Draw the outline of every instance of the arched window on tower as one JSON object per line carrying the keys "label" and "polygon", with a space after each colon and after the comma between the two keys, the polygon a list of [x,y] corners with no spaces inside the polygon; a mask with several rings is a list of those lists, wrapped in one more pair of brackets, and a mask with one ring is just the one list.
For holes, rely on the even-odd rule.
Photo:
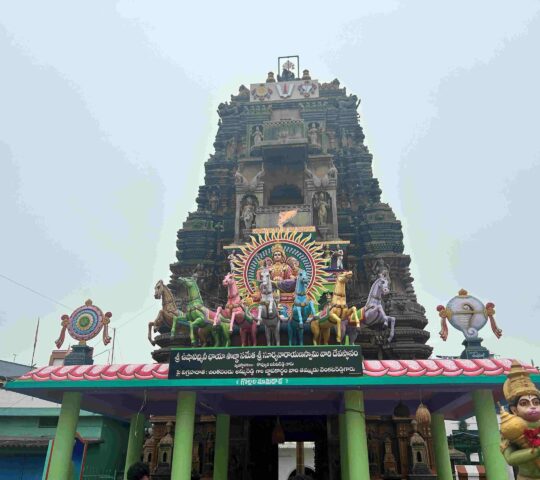
{"label": "arched window on tower", "polygon": [[282,184],[276,186],[271,190],[268,201],[268,205],[299,205],[303,204],[303,197],[302,192],[299,186],[292,184]]}

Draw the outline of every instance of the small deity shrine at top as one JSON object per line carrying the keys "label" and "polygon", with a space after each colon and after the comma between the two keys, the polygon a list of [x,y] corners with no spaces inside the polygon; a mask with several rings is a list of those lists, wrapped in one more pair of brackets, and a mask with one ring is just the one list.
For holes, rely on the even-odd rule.
{"label": "small deity shrine at top", "polygon": [[429,338],[424,308],[417,302],[409,269],[410,257],[404,253],[402,227],[389,205],[381,202],[381,188],[372,173],[372,156],[366,147],[357,109],[360,102],[356,95],[349,95],[337,79],[321,83],[305,68],[299,76],[298,57],[279,58],[279,75],[269,72],[265,81],[240,86],[237,94],[218,106],[219,122],[214,145],[215,151],[205,163],[205,183],[199,187],[196,211],[190,213],[178,233],[176,262],[171,265],[172,275],[170,285],[178,304],[182,305],[183,288],[178,278],[195,276],[206,306],[216,306],[226,303],[226,292],[221,281],[229,271],[234,274],[244,300],[250,297],[256,301],[256,285],[263,267],[267,267],[283,304],[291,304],[298,270],[305,270],[309,277],[309,297],[317,304],[325,291],[331,291],[335,271],[346,270],[352,273],[347,289],[348,304],[365,305],[372,284],[382,273],[387,278],[391,293],[384,300],[385,313],[397,320],[393,342],[384,341],[378,329],[362,328],[357,339],[366,358],[428,358],[432,350],[426,343]]}

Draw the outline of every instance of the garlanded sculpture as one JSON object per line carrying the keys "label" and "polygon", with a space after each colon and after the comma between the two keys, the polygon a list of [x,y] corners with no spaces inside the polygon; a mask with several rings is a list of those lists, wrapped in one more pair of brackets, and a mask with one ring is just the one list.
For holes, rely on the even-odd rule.
{"label": "garlanded sculpture", "polygon": [[519,468],[517,480],[540,479],[540,392],[532,382],[528,373],[518,361],[514,360],[503,387],[503,393],[509,405],[510,413],[501,407],[501,450],[508,464]]}
{"label": "garlanded sculpture", "polygon": [[259,285],[260,297],[258,308],[258,321],[264,325],[266,339],[267,345],[280,345],[280,337],[279,333],[281,320],[280,319],[278,306],[274,296],[273,287],[269,270],[265,268],[261,274],[261,281]]}
{"label": "garlanded sculpture", "polygon": [[307,289],[309,281],[306,271],[302,269],[299,271],[296,283],[294,300],[291,317],[288,324],[289,340],[289,345],[303,345],[303,334],[304,324],[314,317],[316,313],[313,300],[309,300],[307,296]]}
{"label": "garlanded sculpture", "polygon": [[152,332],[157,333],[164,324],[167,328],[172,328],[174,319],[180,315],[180,312],[176,304],[176,302],[172,293],[162,280],[158,280],[154,289],[154,299],[162,299],[162,307],[158,313],[156,319],[148,324],[148,340],[153,346],[157,345],[152,336]]}
{"label": "garlanded sculpture", "polygon": [[313,343],[316,345],[326,345],[328,344],[332,327],[336,325],[336,339],[339,344],[341,341],[342,323],[344,323],[345,328],[349,327],[349,336],[352,344],[356,340],[357,330],[359,327],[359,321],[356,307],[348,307],[346,300],[346,284],[352,277],[352,272],[347,271],[338,274],[336,278],[336,283],[330,304],[325,306],[319,316],[311,322],[311,329],[313,336]]}
{"label": "garlanded sculpture", "polygon": [[225,277],[222,284],[227,287],[228,293],[228,301],[224,308],[218,307],[214,319],[214,326],[217,327],[225,318],[229,326],[229,332],[232,332],[235,322],[239,325],[242,346],[247,346],[251,340],[251,345],[256,346],[256,333],[257,325],[254,319],[246,311],[240,296],[236,282],[232,274],[228,273]]}
{"label": "garlanded sculpture", "polygon": [[386,315],[382,305],[382,297],[390,293],[389,283],[386,275],[382,272],[372,284],[365,306],[360,309],[360,319],[366,326],[371,327],[381,326],[385,328],[390,328],[390,331],[387,340],[389,344],[394,337],[396,320],[394,317]]}
{"label": "garlanded sculpture", "polygon": [[73,311],[71,315],[64,314],[61,318],[62,322],[61,325],[62,327],[59,338],[54,342],[59,349],[64,342],[66,329],[71,337],[79,341],[79,345],[84,346],[86,342],[99,334],[103,328],[103,340],[104,346],[111,342],[111,338],[108,334],[108,325],[112,316],[111,311],[104,314],[101,309],[93,304],[92,300],[88,299],[85,304]]}

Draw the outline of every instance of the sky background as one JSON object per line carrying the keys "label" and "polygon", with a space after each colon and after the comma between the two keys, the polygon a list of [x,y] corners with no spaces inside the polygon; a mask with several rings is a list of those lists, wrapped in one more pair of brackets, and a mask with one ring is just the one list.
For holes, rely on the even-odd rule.
{"label": "sky background", "polygon": [[[137,2],[0,2],[0,214],[2,221],[0,257],[0,359],[30,363],[37,317],[42,318],[35,363],[46,364],[60,330],[60,318],[91,298],[99,307],[113,312],[111,327],[117,327],[115,362],[151,362],[151,348],[146,339],[147,325],[159,311],[160,303],[152,298],[155,281],[169,278],[169,264],[175,261],[176,232],[192,209],[217,130],[217,105],[237,92],[239,85],[264,81],[280,55],[299,54],[302,68],[308,68],[315,79],[325,82],[337,77],[349,92],[359,96],[361,121],[383,195],[403,224],[405,252],[411,255],[417,298],[426,307],[435,354],[460,354],[462,335],[452,328],[446,344],[438,339],[439,321],[435,306],[446,303],[462,286],[485,302],[494,301],[503,337],[498,342],[488,328],[482,331],[486,346],[501,356],[538,361],[539,289],[538,221],[540,172],[539,117],[540,107],[540,6],[539,2],[445,1],[376,1],[352,2],[263,3],[244,2]],[[106,361],[110,350],[94,339],[98,364]]]}

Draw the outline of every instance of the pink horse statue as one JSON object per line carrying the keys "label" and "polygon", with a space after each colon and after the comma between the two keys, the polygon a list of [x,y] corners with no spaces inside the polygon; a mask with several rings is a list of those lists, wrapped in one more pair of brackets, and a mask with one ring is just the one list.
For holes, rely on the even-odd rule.
{"label": "pink horse statue", "polygon": [[226,319],[230,319],[230,325],[229,329],[232,333],[235,321],[240,328],[241,346],[247,346],[250,344],[256,346],[257,323],[254,319],[247,315],[240,297],[237,285],[232,274],[228,273],[225,277],[222,283],[228,290],[228,301],[224,308],[218,306],[214,320],[214,325],[219,325],[221,315]]}

